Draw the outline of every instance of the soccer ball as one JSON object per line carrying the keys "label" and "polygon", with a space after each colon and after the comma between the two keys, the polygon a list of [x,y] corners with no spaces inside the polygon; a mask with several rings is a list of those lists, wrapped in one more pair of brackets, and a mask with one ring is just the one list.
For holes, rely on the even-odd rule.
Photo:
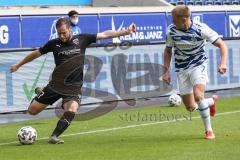
{"label": "soccer ball", "polygon": [[35,129],[33,127],[29,126],[24,126],[26,127],[22,127],[18,132],[17,136],[20,143],[24,145],[27,144],[32,144],[36,141],[37,137],[37,133]]}
{"label": "soccer ball", "polygon": [[173,94],[169,96],[168,103],[170,106],[180,106],[182,102],[182,100],[180,96],[176,94]]}

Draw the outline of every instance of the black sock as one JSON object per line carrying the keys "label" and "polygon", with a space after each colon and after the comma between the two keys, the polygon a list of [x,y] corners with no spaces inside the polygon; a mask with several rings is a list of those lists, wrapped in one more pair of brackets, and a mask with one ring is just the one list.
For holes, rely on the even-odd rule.
{"label": "black sock", "polygon": [[58,122],[57,125],[52,134],[53,137],[54,135],[58,137],[60,135],[66,130],[71,123],[74,118],[75,114],[74,112],[67,111],[67,113],[66,111]]}

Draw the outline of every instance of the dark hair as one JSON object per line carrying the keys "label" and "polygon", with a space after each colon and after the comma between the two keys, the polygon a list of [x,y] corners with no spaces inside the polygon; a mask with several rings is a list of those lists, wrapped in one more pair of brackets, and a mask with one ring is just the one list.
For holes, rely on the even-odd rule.
{"label": "dark hair", "polygon": [[56,28],[62,27],[61,26],[66,24],[69,29],[71,24],[69,20],[69,19],[64,17],[60,17],[57,21],[56,24]]}
{"label": "dark hair", "polygon": [[72,10],[68,12],[68,16],[70,17],[74,15],[78,15],[80,13],[76,12],[78,11]]}

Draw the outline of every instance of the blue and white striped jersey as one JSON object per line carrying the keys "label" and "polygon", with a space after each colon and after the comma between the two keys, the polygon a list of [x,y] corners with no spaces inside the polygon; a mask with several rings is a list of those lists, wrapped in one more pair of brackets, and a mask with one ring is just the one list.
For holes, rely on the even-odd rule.
{"label": "blue and white striped jersey", "polygon": [[202,64],[207,61],[207,57],[205,51],[205,45],[206,41],[213,43],[219,38],[219,35],[205,24],[200,22],[192,22],[192,26],[186,31],[182,31],[177,29],[175,25],[173,24],[170,25],[167,30],[166,47],[170,48],[174,47],[175,67],[176,72],[183,71],[190,68],[193,68]]}

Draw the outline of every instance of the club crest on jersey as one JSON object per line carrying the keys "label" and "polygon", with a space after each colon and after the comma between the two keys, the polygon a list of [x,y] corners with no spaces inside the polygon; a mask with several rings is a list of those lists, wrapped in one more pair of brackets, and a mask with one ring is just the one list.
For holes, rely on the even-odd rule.
{"label": "club crest on jersey", "polygon": [[196,42],[197,40],[198,39],[194,36],[192,36],[191,39],[191,41]]}
{"label": "club crest on jersey", "polygon": [[75,45],[79,45],[79,41],[76,37],[74,40],[73,38],[73,42]]}

